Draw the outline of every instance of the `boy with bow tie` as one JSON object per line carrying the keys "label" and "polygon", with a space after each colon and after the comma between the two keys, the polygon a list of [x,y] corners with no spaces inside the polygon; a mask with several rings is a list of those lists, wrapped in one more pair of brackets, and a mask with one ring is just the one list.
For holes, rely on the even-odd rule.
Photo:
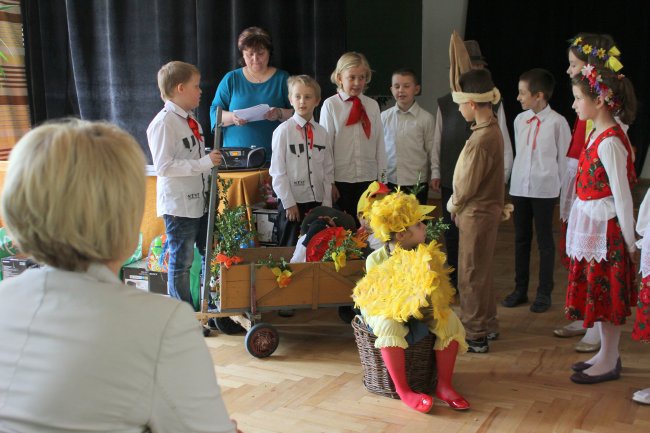
{"label": "boy with bow tie", "polygon": [[554,90],[555,80],[551,73],[543,69],[536,68],[523,73],[519,79],[517,99],[525,111],[519,114],[514,121],[516,155],[513,166],[510,193],[514,208],[515,242],[515,290],[502,301],[504,307],[513,307],[528,302],[529,268],[531,245],[534,223],[539,253],[539,281],[535,299],[530,307],[530,311],[540,313],[548,310],[551,305],[551,294],[554,283],[553,279],[555,256],[555,249],[552,230],[553,222],[553,212],[560,192],[561,178],[566,170],[566,156],[571,137],[570,129],[566,119],[551,108],[548,102]]}

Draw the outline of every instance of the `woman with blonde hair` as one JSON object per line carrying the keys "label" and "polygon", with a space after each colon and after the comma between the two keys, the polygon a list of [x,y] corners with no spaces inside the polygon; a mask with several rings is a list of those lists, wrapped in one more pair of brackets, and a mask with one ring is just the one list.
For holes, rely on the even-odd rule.
{"label": "woman with blonde hair", "polygon": [[137,143],[130,135],[112,124],[72,120],[38,126],[22,138],[12,152],[2,194],[1,208],[2,218],[22,253],[33,258],[45,267],[29,270],[0,284],[0,430],[28,432],[90,431],[151,432],[236,432],[236,426],[229,418],[217,384],[212,361],[190,307],[178,301],[144,292],[121,283],[117,276],[122,263],[135,248],[143,212],[145,184],[144,157]]}

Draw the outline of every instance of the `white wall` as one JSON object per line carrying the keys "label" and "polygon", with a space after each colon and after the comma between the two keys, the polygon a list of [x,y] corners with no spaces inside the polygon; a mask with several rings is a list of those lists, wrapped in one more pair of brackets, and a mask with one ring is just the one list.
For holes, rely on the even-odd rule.
{"label": "white wall", "polygon": [[417,99],[420,105],[435,116],[437,108],[437,99],[450,91],[449,82],[449,43],[452,31],[455,30],[464,38],[466,13],[468,0],[423,0],[422,27],[422,95]]}

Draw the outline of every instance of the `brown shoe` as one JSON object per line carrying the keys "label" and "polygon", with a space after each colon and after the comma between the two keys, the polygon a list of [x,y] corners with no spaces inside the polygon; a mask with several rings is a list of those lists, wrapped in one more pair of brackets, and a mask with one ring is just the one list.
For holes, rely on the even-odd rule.
{"label": "brown shoe", "polygon": [[553,331],[554,335],[561,338],[566,338],[585,335],[584,334],[586,333],[586,329],[582,328],[581,329],[573,330],[562,327],[563,328],[558,328]]}
{"label": "brown shoe", "polygon": [[575,351],[582,353],[589,353],[599,351],[601,346],[600,343],[592,344],[587,343],[580,341],[582,342],[577,343],[575,347]]}

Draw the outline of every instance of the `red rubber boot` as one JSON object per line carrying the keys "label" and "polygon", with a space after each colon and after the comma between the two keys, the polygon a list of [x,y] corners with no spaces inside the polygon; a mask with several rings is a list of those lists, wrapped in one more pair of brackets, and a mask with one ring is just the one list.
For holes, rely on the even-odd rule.
{"label": "red rubber boot", "polygon": [[400,398],[406,405],[420,412],[425,413],[429,412],[433,405],[433,400],[431,396],[424,394],[414,392],[410,387],[407,381],[405,363],[405,354],[404,349],[397,347],[386,347],[381,349],[382,357]]}
{"label": "red rubber boot", "polygon": [[470,408],[470,403],[456,392],[452,385],[452,379],[458,348],[458,341],[452,341],[444,350],[435,350],[437,366],[437,375],[438,381],[435,394],[437,398],[441,400],[450,407],[456,410],[466,410]]}

